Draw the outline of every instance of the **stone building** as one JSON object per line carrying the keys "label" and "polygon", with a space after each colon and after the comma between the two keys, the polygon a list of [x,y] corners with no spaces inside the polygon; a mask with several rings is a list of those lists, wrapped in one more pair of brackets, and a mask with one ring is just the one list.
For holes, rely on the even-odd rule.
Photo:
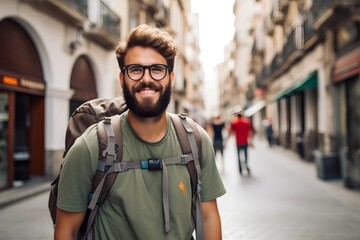
{"label": "stone building", "polygon": [[[139,0],[135,1],[117,0],[1,0],[0,5],[0,88],[0,190],[12,187],[18,183],[21,184],[37,177],[53,178],[58,172],[62,157],[64,147],[65,131],[69,117],[73,110],[85,101],[100,97],[107,98],[123,95],[118,78],[119,72],[114,52],[119,41],[125,37],[130,29],[142,23],[147,23],[166,28],[173,33],[180,46],[181,55],[175,70],[179,72],[176,77],[177,87],[170,111],[184,111],[182,99],[190,99],[187,107],[190,111],[202,102],[192,96],[198,96],[199,86],[202,82],[201,65],[196,56],[199,50],[198,43],[197,15],[192,17],[188,1],[168,0]],[[186,94],[192,94],[190,98]]]}
{"label": "stone building", "polygon": [[[297,153],[304,159],[315,162],[319,177],[324,179],[343,178],[344,184],[349,187],[360,187],[360,107],[355,103],[359,101],[360,93],[360,51],[360,2],[355,0],[338,1],[334,0],[258,0],[253,2],[252,24],[247,33],[252,45],[248,67],[250,75],[241,85],[242,91],[239,102],[244,108],[247,114],[252,120],[257,129],[261,129],[261,119],[268,118],[272,120],[276,143]],[[236,1],[235,5],[244,1]],[[235,13],[237,18],[242,17]],[[247,87],[247,81],[251,82]]]}

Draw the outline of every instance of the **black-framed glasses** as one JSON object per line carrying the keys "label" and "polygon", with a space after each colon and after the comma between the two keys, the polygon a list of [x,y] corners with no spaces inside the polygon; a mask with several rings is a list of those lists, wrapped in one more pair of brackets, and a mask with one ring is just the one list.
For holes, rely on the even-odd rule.
{"label": "black-framed glasses", "polygon": [[127,75],[131,80],[135,81],[139,81],[144,76],[146,68],[147,69],[149,69],[150,76],[155,80],[158,81],[164,79],[167,73],[167,70],[171,71],[171,69],[168,65],[162,64],[154,64],[146,66],[138,64],[128,64],[130,65],[126,65],[123,67],[123,71],[126,71]]}

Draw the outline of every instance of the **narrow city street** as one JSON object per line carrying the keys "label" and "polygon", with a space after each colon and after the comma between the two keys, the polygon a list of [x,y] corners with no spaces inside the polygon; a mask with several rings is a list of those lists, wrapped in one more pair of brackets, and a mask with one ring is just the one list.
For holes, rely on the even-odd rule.
{"label": "narrow city street", "polygon": [[[227,143],[225,153],[225,169],[222,164],[218,155],[217,163],[228,193],[218,200],[219,208],[222,218],[223,240],[298,240],[302,239],[313,240],[360,240],[360,193],[356,191],[350,191],[342,187],[338,181],[325,182],[317,177],[315,163],[308,163],[301,160],[292,152],[277,146],[270,148],[262,141],[255,141],[254,148],[250,148],[249,157],[251,176],[247,176],[246,170],[241,178],[238,172],[234,139],[230,138]],[[0,210],[0,239],[37,239],[52,239],[53,230],[47,207],[48,192],[36,196],[9,206]]]}
{"label": "narrow city street", "polygon": [[249,157],[249,163],[251,170],[251,177],[246,176],[240,177],[236,160],[235,139],[230,139],[227,143],[225,153],[225,171],[222,171],[223,179],[228,194],[218,200],[219,208],[222,216],[223,240],[241,239],[248,240],[319,240],[323,239],[330,240],[360,240],[360,194],[343,188],[339,182],[325,182],[317,177],[315,163],[308,163],[298,158],[295,153],[277,146],[269,148],[264,141],[255,141],[254,148],[250,148]]}

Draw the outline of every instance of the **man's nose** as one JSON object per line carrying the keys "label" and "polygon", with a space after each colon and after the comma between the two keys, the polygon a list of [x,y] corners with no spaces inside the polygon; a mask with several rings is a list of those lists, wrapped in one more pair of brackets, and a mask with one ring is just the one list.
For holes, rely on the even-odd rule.
{"label": "man's nose", "polygon": [[148,68],[144,69],[144,74],[141,80],[142,81],[151,81],[153,80],[150,74],[150,70],[151,69]]}

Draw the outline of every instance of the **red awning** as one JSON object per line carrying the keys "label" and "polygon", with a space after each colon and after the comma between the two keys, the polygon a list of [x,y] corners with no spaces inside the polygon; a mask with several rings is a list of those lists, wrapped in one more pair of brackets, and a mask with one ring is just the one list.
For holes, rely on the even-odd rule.
{"label": "red awning", "polygon": [[358,47],[347,54],[341,57],[336,60],[333,75],[333,82],[336,82],[341,81],[345,79],[360,73],[360,47]]}

